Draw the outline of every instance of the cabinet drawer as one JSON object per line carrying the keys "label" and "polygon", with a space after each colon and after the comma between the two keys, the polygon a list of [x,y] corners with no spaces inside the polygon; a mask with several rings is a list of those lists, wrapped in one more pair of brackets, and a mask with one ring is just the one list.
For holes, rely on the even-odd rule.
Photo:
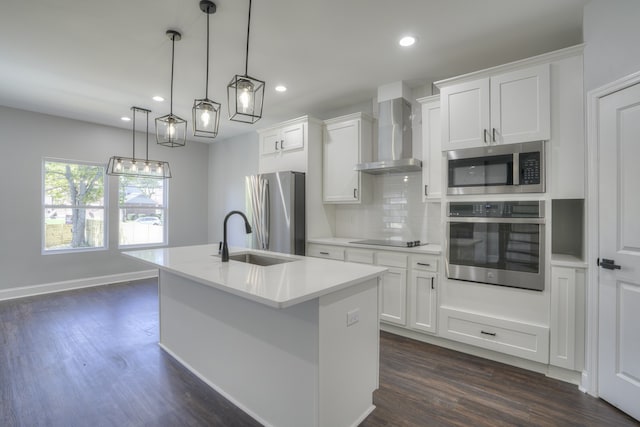
{"label": "cabinet drawer", "polygon": [[411,258],[411,267],[412,269],[429,271],[436,272],[438,271],[438,258],[431,256],[426,256],[412,255]]}
{"label": "cabinet drawer", "polygon": [[345,260],[351,262],[361,263],[366,264],[374,264],[374,251],[362,249],[352,249],[350,248],[345,250]]}
{"label": "cabinet drawer", "polygon": [[311,244],[308,247],[307,255],[320,258],[324,258],[344,261],[345,257],[345,250],[342,248],[332,246],[328,246]]}
{"label": "cabinet drawer", "polygon": [[407,269],[408,256],[404,254],[395,253],[389,252],[377,252],[376,257],[376,264],[379,265],[393,267],[403,268]]}
{"label": "cabinet drawer", "polygon": [[440,312],[441,319],[440,326],[440,335],[446,338],[535,361],[542,363],[549,363],[549,329],[542,326],[486,316],[464,311],[441,307]]}

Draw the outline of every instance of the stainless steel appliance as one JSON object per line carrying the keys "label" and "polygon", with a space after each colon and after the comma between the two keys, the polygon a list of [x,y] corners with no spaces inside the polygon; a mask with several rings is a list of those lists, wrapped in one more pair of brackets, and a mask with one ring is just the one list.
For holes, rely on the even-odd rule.
{"label": "stainless steel appliance", "polygon": [[305,173],[287,171],[247,176],[245,179],[248,215],[253,229],[253,247],[259,249],[301,255],[305,255]]}
{"label": "stainless steel appliance", "polygon": [[450,202],[448,206],[446,254],[445,258],[447,278],[541,291],[545,285],[544,263],[545,237],[544,212],[544,201],[523,201],[471,202]]}
{"label": "stainless steel appliance", "polygon": [[410,102],[403,98],[397,98],[379,102],[377,152],[374,152],[374,158],[372,162],[366,162],[355,165],[355,170],[375,175],[382,174],[420,171],[422,167],[422,161],[412,157],[412,118]]}
{"label": "stainless steel appliance", "polygon": [[363,240],[354,241],[350,242],[356,244],[375,245],[381,246],[402,247],[415,247],[423,245],[426,245],[426,243],[422,243],[418,240],[408,241],[403,240],[387,239],[367,239]]}
{"label": "stainless steel appliance", "polygon": [[545,192],[544,141],[531,142],[447,151],[448,186],[447,193],[451,195],[472,194],[518,193]]}

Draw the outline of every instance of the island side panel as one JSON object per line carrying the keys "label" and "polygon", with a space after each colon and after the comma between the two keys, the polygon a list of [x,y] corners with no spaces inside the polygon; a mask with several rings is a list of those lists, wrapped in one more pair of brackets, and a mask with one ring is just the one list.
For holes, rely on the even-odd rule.
{"label": "island side panel", "polygon": [[[362,283],[320,298],[320,426],[357,426],[375,407],[373,403],[373,391],[378,388],[379,355],[378,278],[373,278]],[[353,318],[357,311],[358,321],[349,325],[349,317]]]}
{"label": "island side panel", "polygon": [[160,277],[160,345],[189,369],[262,424],[285,427],[318,426],[318,298],[284,309],[275,309],[189,280],[161,270]]}

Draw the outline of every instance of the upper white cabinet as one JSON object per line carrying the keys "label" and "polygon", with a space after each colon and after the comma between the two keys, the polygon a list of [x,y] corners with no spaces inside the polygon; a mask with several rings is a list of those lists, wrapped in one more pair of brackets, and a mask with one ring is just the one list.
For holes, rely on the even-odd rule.
{"label": "upper white cabinet", "polygon": [[357,113],[324,121],[323,142],[323,202],[328,203],[360,203],[363,199],[363,178],[361,172],[353,170],[356,164],[372,160],[373,118],[361,113]]}
{"label": "upper white cabinet", "polygon": [[489,77],[443,86],[441,92],[442,149],[447,150],[497,144],[505,144],[550,139],[550,78],[549,63],[535,66],[507,72]]}
{"label": "upper white cabinet", "polygon": [[307,172],[307,148],[309,136],[309,118],[305,116],[288,121],[269,128],[258,130],[259,140],[259,173],[265,173],[286,170],[291,170],[303,172]]}
{"label": "upper white cabinet", "polygon": [[441,199],[441,178],[443,155],[441,147],[441,128],[440,105],[440,95],[417,99],[421,103],[422,111],[422,127],[423,149],[423,165],[422,172],[423,192],[422,201],[435,200]]}

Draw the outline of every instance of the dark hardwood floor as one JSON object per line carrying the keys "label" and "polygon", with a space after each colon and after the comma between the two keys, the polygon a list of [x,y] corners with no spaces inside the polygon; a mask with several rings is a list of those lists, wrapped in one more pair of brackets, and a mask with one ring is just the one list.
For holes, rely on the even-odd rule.
{"label": "dark hardwood floor", "polygon": [[[158,304],[156,280],[148,280],[0,302],[0,426],[255,426],[259,424],[239,410],[176,362],[158,347]],[[380,388],[373,396],[377,409],[361,424],[368,427],[379,426],[636,426],[640,424],[603,401],[581,393],[575,386],[547,378],[542,375],[388,334],[381,333]]]}

